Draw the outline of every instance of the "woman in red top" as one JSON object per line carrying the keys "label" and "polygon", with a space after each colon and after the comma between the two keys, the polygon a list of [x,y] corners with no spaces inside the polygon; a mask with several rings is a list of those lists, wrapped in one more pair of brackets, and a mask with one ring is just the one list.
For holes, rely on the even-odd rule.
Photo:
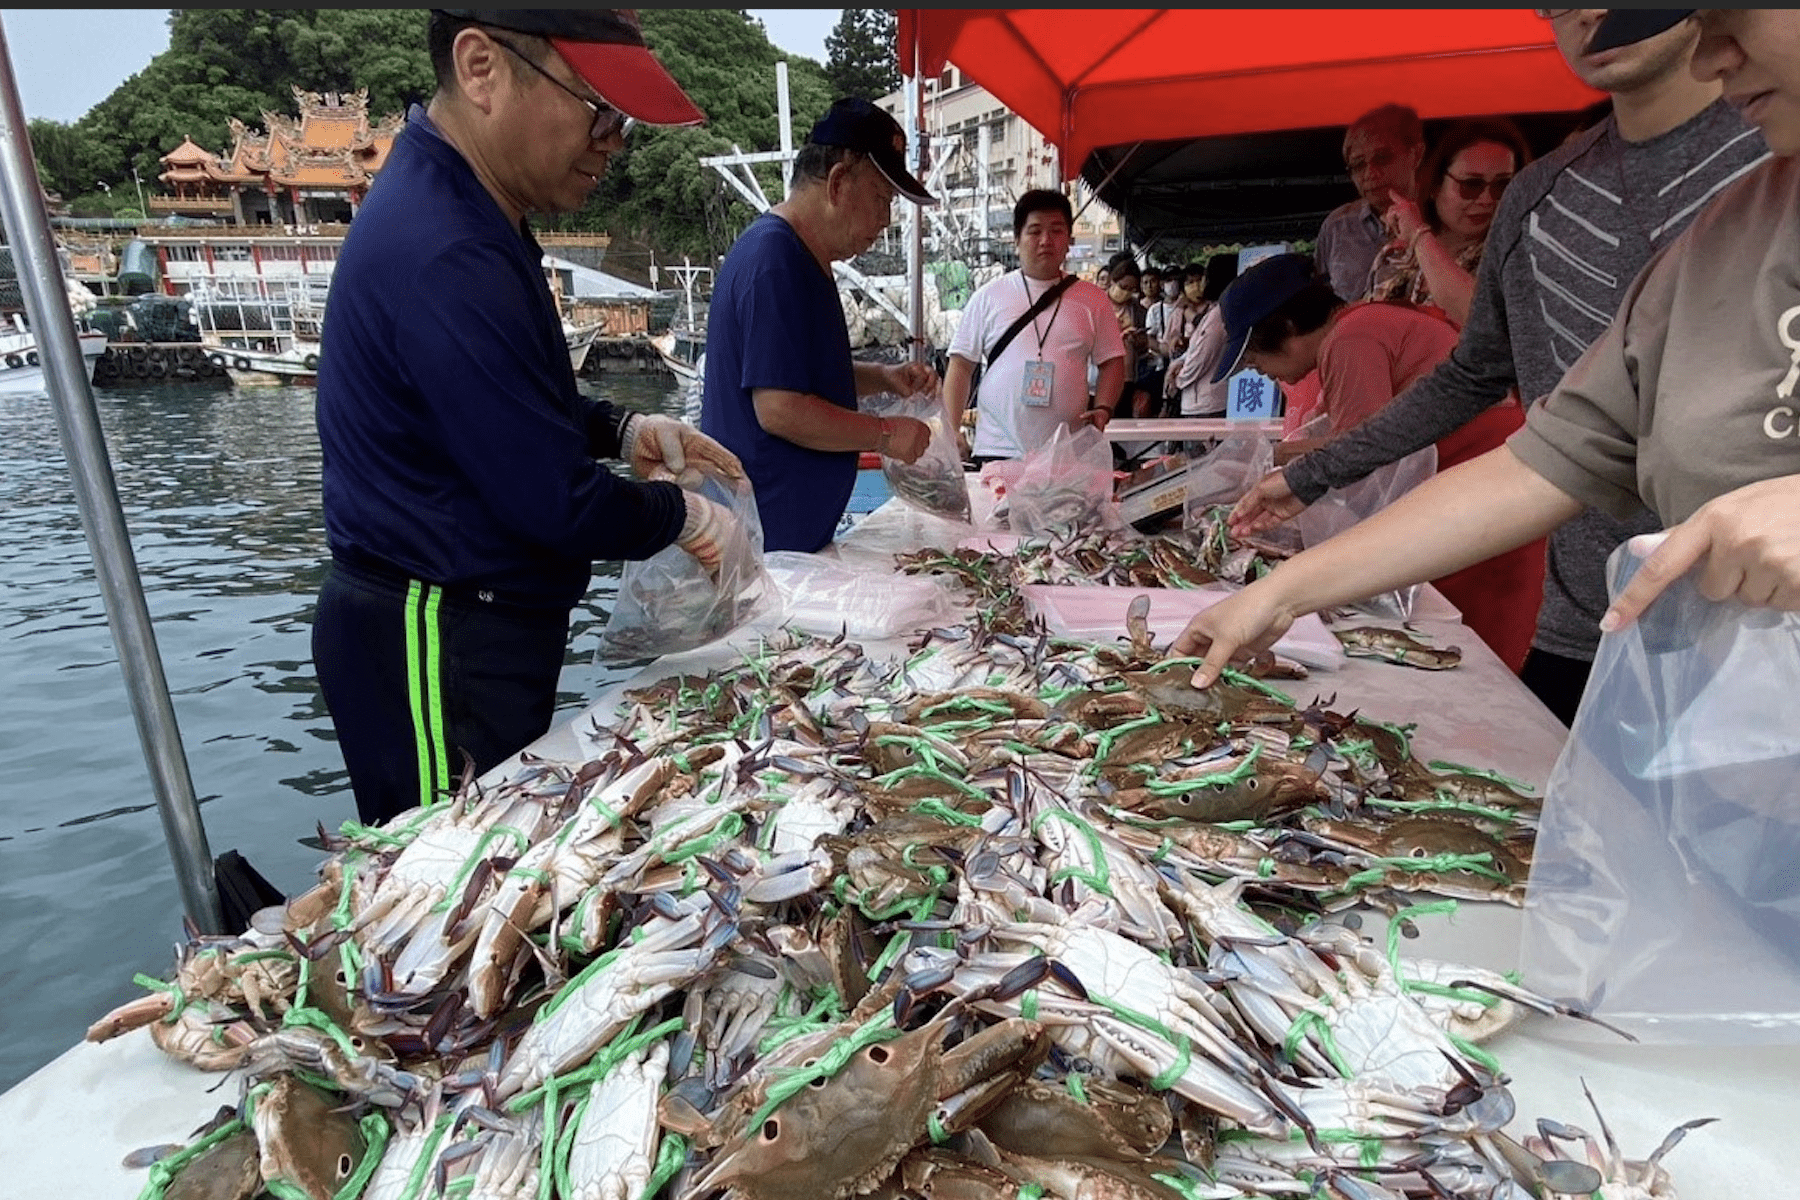
{"label": "woman in red top", "polygon": [[[1327,415],[1332,436],[1365,420],[1448,356],[1458,338],[1458,330],[1440,315],[1408,304],[1392,302],[1346,304],[1315,271],[1309,257],[1289,254],[1262,261],[1239,278],[1220,301],[1230,343],[1218,377],[1248,366],[1284,383],[1294,383],[1317,369],[1321,390],[1320,410]],[[1542,593],[1544,557],[1540,541],[1431,582],[1461,611],[1463,619],[1516,674],[1529,650]],[[1479,420],[1438,442],[1439,470],[1478,453],[1493,431],[1473,431]],[[1317,445],[1295,442],[1280,447]]]}

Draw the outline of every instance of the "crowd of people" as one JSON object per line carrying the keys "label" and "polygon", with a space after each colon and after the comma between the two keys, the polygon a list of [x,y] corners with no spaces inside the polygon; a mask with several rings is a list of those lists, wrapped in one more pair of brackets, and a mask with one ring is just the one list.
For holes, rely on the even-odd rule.
{"label": "crowd of people", "polygon": [[[1025,456],[1062,428],[1107,427],[1113,415],[1221,415],[1231,374],[1250,366],[1283,383],[1289,406],[1278,464],[1233,510],[1233,531],[1247,536],[1288,520],[1326,493],[1435,445],[1439,474],[1348,533],[1307,551],[1190,624],[1174,649],[1206,657],[1194,680],[1205,687],[1233,656],[1263,648],[1299,613],[1431,578],[1555,714],[1571,718],[1602,631],[1631,618],[1672,575],[1700,562],[1706,595],[1800,608],[1800,534],[1793,533],[1799,322],[1800,15],[1777,10],[1540,10],[1572,71],[1611,100],[1607,112],[1540,159],[1508,120],[1457,121],[1428,144],[1419,115],[1399,101],[1374,108],[1347,128],[1342,156],[1357,197],[1324,219],[1312,255],[1280,254],[1243,269],[1228,252],[1173,269],[1117,255],[1092,282],[1068,271],[1074,213],[1062,191],[1026,191],[1012,213],[1019,267],[980,287],[965,305],[940,384],[951,429],[978,415],[960,450],[976,463]],[[894,200],[936,202],[905,165],[906,134],[886,111],[861,99],[834,102],[796,154],[789,196],[750,225],[725,258],[711,300],[701,427],[581,397],[525,214],[579,209],[634,123],[693,125],[704,117],[655,60],[629,10],[431,10],[429,41],[437,93],[413,111],[345,244],[334,281],[319,384],[324,509],[332,560],[314,622],[314,659],[364,821],[381,820],[442,790],[464,766],[483,772],[548,729],[570,616],[597,559],[644,559],[675,545],[712,566],[738,532],[733,514],[678,482],[698,470],[749,484],[769,550],[817,551],[833,538],[864,451],[911,463],[929,446],[925,422],[858,412],[859,397],[937,389],[930,367],[855,362],[832,272],[887,228]],[[1670,528],[1629,592],[1609,606],[1603,564],[1627,537]]]}

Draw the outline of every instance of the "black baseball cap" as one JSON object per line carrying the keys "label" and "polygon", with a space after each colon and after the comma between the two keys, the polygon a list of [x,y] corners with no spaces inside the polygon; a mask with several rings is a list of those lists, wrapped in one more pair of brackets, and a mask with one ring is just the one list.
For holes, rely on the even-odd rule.
{"label": "black baseball cap", "polygon": [[1672,29],[1692,15],[1697,10],[1657,9],[1634,9],[1630,10],[1609,10],[1607,16],[1602,19],[1583,52],[1596,53],[1636,43]]}
{"label": "black baseball cap", "polygon": [[812,129],[808,139],[811,144],[839,147],[865,153],[899,194],[916,204],[930,205],[938,202],[905,167],[906,137],[902,128],[892,115],[871,102],[860,98],[844,98],[836,101]]}
{"label": "black baseball cap", "polygon": [[1216,385],[1240,368],[1251,331],[1256,324],[1274,313],[1319,278],[1311,256],[1290,252],[1261,260],[1243,272],[1226,288],[1219,301],[1220,318],[1226,332],[1227,342],[1221,362],[1212,379]]}
{"label": "black baseball cap", "polygon": [[546,38],[570,66],[607,101],[629,116],[650,125],[675,126],[700,124],[707,118],[648,50],[635,10],[593,9],[549,10],[443,10],[436,10],[448,16],[506,30]]}

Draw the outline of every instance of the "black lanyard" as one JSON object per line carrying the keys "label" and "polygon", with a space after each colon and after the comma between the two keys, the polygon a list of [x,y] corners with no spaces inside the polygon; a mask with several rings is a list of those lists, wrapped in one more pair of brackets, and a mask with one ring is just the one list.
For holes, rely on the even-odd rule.
{"label": "black lanyard", "polygon": [[[1055,321],[1067,291],[1058,296],[1055,304],[1052,308],[1049,325],[1039,334],[1035,316],[1031,320],[1032,332],[1038,337],[1038,358],[1042,360],[1044,347],[1049,333],[1053,330]],[[1024,275],[1021,271],[1021,283],[1027,295],[1028,307],[1034,302]],[[1062,276],[1060,272],[1057,278],[1048,285],[1053,288],[1061,281]]]}

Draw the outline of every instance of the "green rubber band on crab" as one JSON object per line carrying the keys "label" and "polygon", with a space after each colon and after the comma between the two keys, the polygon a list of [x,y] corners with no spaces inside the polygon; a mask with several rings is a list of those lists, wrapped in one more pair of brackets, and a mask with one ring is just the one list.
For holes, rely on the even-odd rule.
{"label": "green rubber band on crab", "polygon": [[1036,1020],[1039,1009],[1039,993],[1037,989],[1029,989],[1020,996],[1020,1012],[1022,1017],[1029,1020]]}
{"label": "green rubber band on crab", "polygon": [[391,1127],[386,1117],[377,1110],[364,1115],[357,1123],[365,1144],[364,1151],[354,1170],[334,1195],[333,1200],[358,1200],[382,1158],[391,1134]]}
{"label": "green rubber band on crab", "polygon": [[736,839],[744,829],[744,818],[738,812],[729,812],[722,818],[712,832],[698,836],[674,847],[663,854],[663,861],[671,866],[713,851],[722,842]]}
{"label": "green rubber band on crab", "polygon": [[899,1037],[904,1032],[895,1025],[891,1007],[884,1008],[848,1035],[835,1043],[810,1067],[802,1067],[785,1074],[768,1088],[768,1098],[747,1124],[746,1128],[759,1129],[785,1101],[816,1080],[829,1078],[843,1069],[854,1055],[868,1046]]}
{"label": "green rubber band on crab", "polygon": [[1282,702],[1289,707],[1296,707],[1296,700],[1287,693],[1251,675],[1226,667],[1219,677],[1229,683],[1256,691]]}
{"label": "green rubber band on crab", "polygon": [[1294,1019],[1283,1042],[1284,1053],[1290,1062],[1298,1061],[1298,1045],[1305,1039],[1309,1031],[1315,1032],[1321,1050],[1344,1079],[1353,1078],[1355,1073],[1343,1057],[1328,1022],[1316,1011],[1303,1011]]}
{"label": "green rubber band on crab", "polygon": [[1187,1200],[1202,1200],[1202,1194],[1196,1182],[1178,1174],[1163,1172],[1152,1173],[1152,1179],[1177,1192]]}
{"label": "green rubber band on crab", "polygon": [[243,1117],[237,1117],[178,1152],[151,1165],[146,1185],[138,1195],[137,1200],[161,1200],[174,1178],[193,1160],[219,1143],[247,1129],[249,1125]]}
{"label": "green rubber band on crab", "polygon": [[[665,1132],[659,1144],[653,1168],[644,1188],[639,1195],[638,1200],[651,1200],[680,1169],[686,1161],[689,1145],[688,1139],[678,1133]],[[563,1194],[573,1195],[572,1191]]]}
{"label": "green rubber band on crab", "polygon": [[485,857],[490,845],[499,837],[510,837],[513,841],[515,851],[521,854],[531,847],[531,839],[521,831],[508,825],[496,824],[485,832],[478,841],[473,851],[467,856],[448,887],[444,898],[429,911],[436,912],[447,911],[460,900],[468,879],[480,861]]}
{"label": "green rubber band on crab", "polygon": [[1097,892],[1109,897],[1113,896],[1110,886],[1110,871],[1098,833],[1080,816],[1066,809],[1050,808],[1039,814],[1030,825],[1035,834],[1046,820],[1053,817],[1074,826],[1088,844],[1094,865],[1092,870],[1077,866],[1062,868],[1052,873],[1048,882],[1054,884],[1070,878],[1079,879]]}
{"label": "green rubber band on crab", "polygon": [[1088,765],[1092,770],[1097,771],[1099,763],[1109,756],[1116,741],[1128,733],[1140,729],[1153,727],[1165,723],[1163,717],[1152,710],[1143,716],[1099,732],[1096,737],[1094,754]]}
{"label": "green rubber band on crab", "polygon": [[935,1110],[927,1115],[926,1122],[927,1133],[933,1145],[942,1145],[949,1141],[952,1135],[943,1125],[940,1110]]}
{"label": "green rubber band on crab", "polygon": [[982,823],[982,818],[958,810],[936,797],[930,797],[912,806],[910,811],[916,814],[929,816],[953,825],[968,827],[979,827]]}
{"label": "green rubber band on crab", "polygon": [[1469,1040],[1458,1035],[1447,1033],[1448,1040],[1455,1046],[1458,1051],[1496,1076],[1501,1075],[1501,1063],[1493,1054]]}
{"label": "green rubber band on crab", "polygon": [[445,1112],[435,1122],[409,1174],[404,1188],[397,1200],[416,1200],[423,1188],[426,1176],[434,1163],[440,1143],[455,1117],[455,1113]]}
{"label": "green rubber band on crab", "polygon": [[1177,781],[1150,780],[1145,786],[1147,790],[1156,795],[1162,796],[1183,794],[1208,788],[1228,787],[1244,781],[1255,774],[1256,765],[1264,745],[1259,742],[1253,745],[1243,761],[1228,771]]}
{"label": "green rubber band on crab", "polygon": [[1153,1090],[1166,1091],[1184,1075],[1191,1061],[1191,1048],[1187,1038],[1179,1034],[1149,1015],[1135,1011],[1108,997],[1093,994],[1090,999],[1106,1008],[1116,1016],[1130,1024],[1154,1033],[1176,1048],[1177,1056],[1171,1066],[1148,1082]]}
{"label": "green rubber band on crab", "polygon": [[323,1011],[315,1007],[296,1003],[290,1007],[283,1016],[283,1027],[308,1027],[317,1029],[329,1036],[349,1058],[361,1057],[349,1036]]}
{"label": "green rubber band on crab", "polygon": [[1072,1098],[1082,1105],[1089,1105],[1089,1099],[1086,1093],[1085,1086],[1078,1072],[1071,1071],[1065,1078],[1065,1083],[1068,1091]]}
{"label": "green rubber band on crab", "polygon": [[979,788],[942,771],[921,763],[899,768],[887,774],[875,777],[871,782],[883,785],[890,785],[915,776],[933,779],[974,798],[991,803],[992,798]]}
{"label": "green rubber band on crab", "polygon": [[1481,779],[1498,784],[1514,791],[1528,795],[1535,790],[1531,785],[1494,770],[1474,767],[1445,760],[1431,760],[1425,765],[1432,770]]}
{"label": "green rubber band on crab", "polygon": [[1388,809],[1403,812],[1461,812],[1508,824],[1517,823],[1520,817],[1518,813],[1455,799],[1448,791],[1439,790],[1438,799],[1413,801],[1369,797],[1362,802],[1371,808]]}
{"label": "green rubber band on crab", "polygon": [[1045,1193],[1045,1189],[1042,1185],[1035,1183],[1022,1184],[1017,1194],[1017,1200],[1041,1200]]}

